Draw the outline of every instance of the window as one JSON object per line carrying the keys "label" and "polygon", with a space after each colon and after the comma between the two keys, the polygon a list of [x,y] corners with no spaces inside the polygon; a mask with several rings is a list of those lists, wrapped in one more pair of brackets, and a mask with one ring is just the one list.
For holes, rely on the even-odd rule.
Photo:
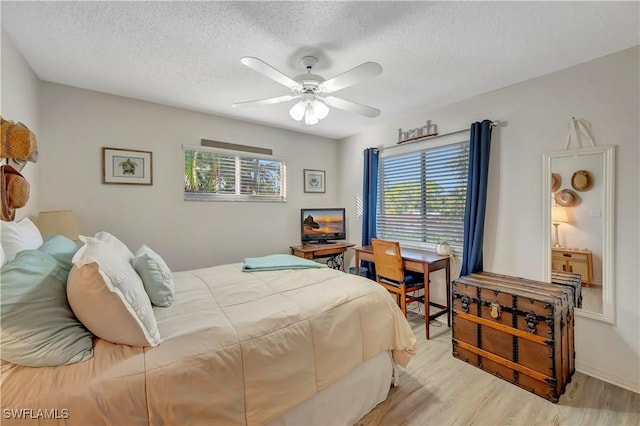
{"label": "window", "polygon": [[461,252],[463,244],[463,234],[469,151],[469,142],[462,142],[394,156],[383,157],[380,162],[378,193],[377,232],[380,237],[420,245],[426,244],[434,245],[446,240],[455,252]]}
{"label": "window", "polygon": [[185,147],[184,156],[185,163],[184,184],[185,200],[230,201],[271,201],[286,202],[286,161],[268,156],[261,156],[257,154],[207,148],[193,147]]}

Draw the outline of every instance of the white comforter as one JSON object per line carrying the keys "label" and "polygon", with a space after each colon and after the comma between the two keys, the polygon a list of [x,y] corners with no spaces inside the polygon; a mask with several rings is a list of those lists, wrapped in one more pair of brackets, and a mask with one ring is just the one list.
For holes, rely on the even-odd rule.
{"label": "white comforter", "polygon": [[415,352],[416,340],[409,325],[387,292],[380,286],[370,280],[329,269],[305,269],[246,273],[241,271],[242,263],[175,273],[176,297],[169,308],[153,308],[164,341],[155,348],[133,348],[96,339],[94,359],[70,366],[47,368],[31,368],[12,365],[3,366],[1,390],[3,423],[25,425],[31,422],[7,418],[6,410],[27,409],[23,414],[34,423],[48,423],[44,417],[57,417],[54,421],[65,424],[266,424],[346,375],[354,368],[381,352],[391,350],[396,363],[404,366]]}

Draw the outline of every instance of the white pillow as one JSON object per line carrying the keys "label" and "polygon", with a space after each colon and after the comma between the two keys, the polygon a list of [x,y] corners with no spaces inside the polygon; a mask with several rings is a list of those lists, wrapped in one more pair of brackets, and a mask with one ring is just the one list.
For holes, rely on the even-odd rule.
{"label": "white pillow", "polygon": [[0,229],[2,250],[4,251],[4,263],[12,262],[18,252],[29,249],[38,249],[43,243],[43,239],[39,230],[31,220],[26,217],[21,220],[16,222],[9,222],[1,221]]}
{"label": "white pillow", "polygon": [[100,231],[92,237],[84,236],[79,236],[79,238],[82,242],[86,243],[88,239],[102,241],[110,245],[114,253],[118,253],[118,254],[129,263],[134,259],[134,255],[125,244],[113,235],[105,231]]}
{"label": "white pillow", "polygon": [[130,264],[124,260],[120,251],[114,249],[112,244],[92,238],[86,238],[85,245],[78,250],[72,259],[74,264],[67,282],[67,296],[69,303],[77,318],[95,335],[110,342],[135,346],[157,346],[160,342],[160,336],[149,298],[144,289],[142,281]]}

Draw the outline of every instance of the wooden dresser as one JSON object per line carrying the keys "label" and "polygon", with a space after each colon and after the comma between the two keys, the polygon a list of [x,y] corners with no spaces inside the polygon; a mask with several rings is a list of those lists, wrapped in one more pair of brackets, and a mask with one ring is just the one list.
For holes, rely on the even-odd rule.
{"label": "wooden dresser", "polygon": [[573,249],[557,247],[552,249],[552,265],[551,269],[555,271],[570,272],[580,274],[582,279],[582,284],[585,286],[590,287],[593,282],[593,261],[592,252],[589,250]]}

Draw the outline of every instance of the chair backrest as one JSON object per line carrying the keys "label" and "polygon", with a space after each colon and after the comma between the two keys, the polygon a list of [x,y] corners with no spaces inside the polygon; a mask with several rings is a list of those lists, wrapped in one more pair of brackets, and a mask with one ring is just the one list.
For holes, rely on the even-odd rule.
{"label": "chair backrest", "polygon": [[399,242],[383,240],[372,238],[371,242],[373,250],[376,275],[393,281],[402,282],[404,281],[404,269]]}

